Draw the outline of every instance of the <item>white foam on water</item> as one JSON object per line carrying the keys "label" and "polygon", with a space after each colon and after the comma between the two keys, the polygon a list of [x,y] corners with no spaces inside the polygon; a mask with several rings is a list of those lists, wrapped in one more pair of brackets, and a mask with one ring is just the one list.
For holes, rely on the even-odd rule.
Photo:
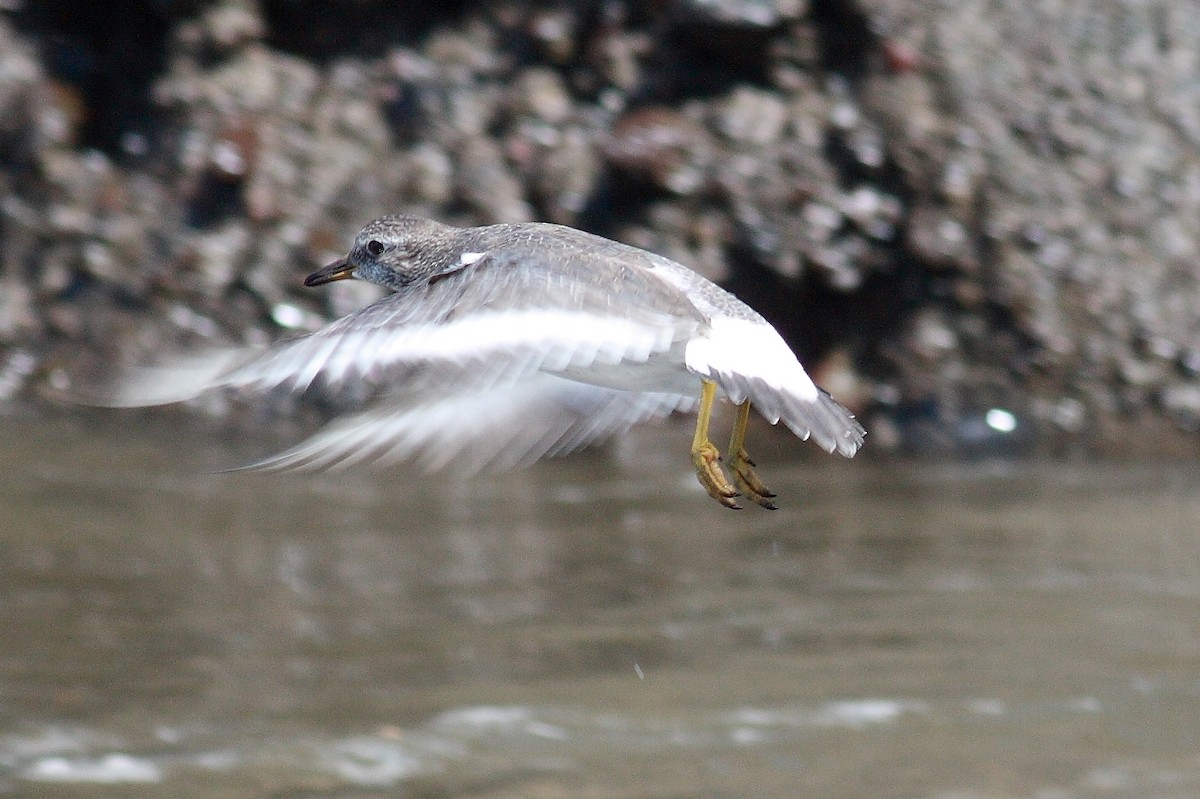
{"label": "white foam on water", "polygon": [[96,757],[51,756],[39,758],[28,765],[20,774],[23,779],[40,782],[118,784],[123,783],[153,783],[162,781],[163,774],[159,766],[152,761],[123,753],[110,753]]}
{"label": "white foam on water", "polygon": [[423,759],[410,752],[399,742],[363,736],[343,739],[320,751],[320,759],[326,768],[348,782],[359,785],[370,786],[391,785],[419,774],[427,768]]}
{"label": "white foam on water", "polygon": [[832,701],[815,707],[785,707],[777,708],[743,707],[731,713],[731,722],[742,727],[785,729],[794,729],[808,727],[834,727],[841,726],[854,728],[895,723],[905,714],[922,714],[928,711],[927,704],[916,700],[879,698]]}

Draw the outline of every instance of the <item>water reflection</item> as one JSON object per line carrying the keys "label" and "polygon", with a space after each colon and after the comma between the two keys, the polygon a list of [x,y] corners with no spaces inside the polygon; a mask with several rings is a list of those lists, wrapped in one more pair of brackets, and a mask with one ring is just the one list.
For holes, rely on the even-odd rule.
{"label": "water reflection", "polygon": [[1192,796],[1200,786],[1200,494],[1188,465],[889,464],[804,457],[783,437],[759,446],[785,509],[733,513],[711,506],[680,459],[687,428],[647,429],[617,448],[470,485],[393,471],[299,478],[204,474],[200,470],[239,461],[242,446],[172,426],[72,420],[7,420],[0,515],[0,793],[40,795],[377,795],[379,790],[450,796]]}

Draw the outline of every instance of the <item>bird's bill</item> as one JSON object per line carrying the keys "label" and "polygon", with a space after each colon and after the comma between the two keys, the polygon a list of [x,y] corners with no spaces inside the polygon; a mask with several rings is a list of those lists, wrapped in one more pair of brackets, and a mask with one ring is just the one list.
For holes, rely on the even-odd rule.
{"label": "bird's bill", "polygon": [[323,285],[328,283],[353,277],[354,266],[346,259],[342,258],[319,269],[306,277],[303,285],[310,287]]}

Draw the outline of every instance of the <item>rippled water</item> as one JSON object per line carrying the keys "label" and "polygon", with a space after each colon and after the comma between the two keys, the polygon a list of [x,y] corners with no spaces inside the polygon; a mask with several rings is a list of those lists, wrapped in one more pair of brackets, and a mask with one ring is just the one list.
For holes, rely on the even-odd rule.
{"label": "rippled water", "polygon": [[905,464],[813,457],[773,430],[754,431],[762,474],[782,497],[783,510],[727,512],[704,497],[686,470],[687,423],[642,430],[615,448],[472,484],[392,471],[297,477],[207,474],[256,446],[114,412],[84,420],[5,419],[0,502],[0,795],[54,796],[789,797],[1195,797],[1200,788],[1200,476],[1191,464],[1098,465],[1049,463]]}

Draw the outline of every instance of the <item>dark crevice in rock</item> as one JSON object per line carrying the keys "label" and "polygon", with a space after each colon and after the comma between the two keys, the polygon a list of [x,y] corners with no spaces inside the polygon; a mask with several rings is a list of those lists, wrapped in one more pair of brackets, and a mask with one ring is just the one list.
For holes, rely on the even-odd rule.
{"label": "dark crevice in rock", "polygon": [[156,134],[160,121],[150,97],[149,87],[165,68],[171,28],[178,19],[193,14],[201,4],[195,0],[117,0],[101,3],[84,0],[60,0],[56,2],[27,3],[11,16],[18,30],[33,37],[40,45],[42,62],[49,75],[59,83],[59,91],[79,95],[63,103],[81,115],[77,144],[115,154],[140,151]]}

